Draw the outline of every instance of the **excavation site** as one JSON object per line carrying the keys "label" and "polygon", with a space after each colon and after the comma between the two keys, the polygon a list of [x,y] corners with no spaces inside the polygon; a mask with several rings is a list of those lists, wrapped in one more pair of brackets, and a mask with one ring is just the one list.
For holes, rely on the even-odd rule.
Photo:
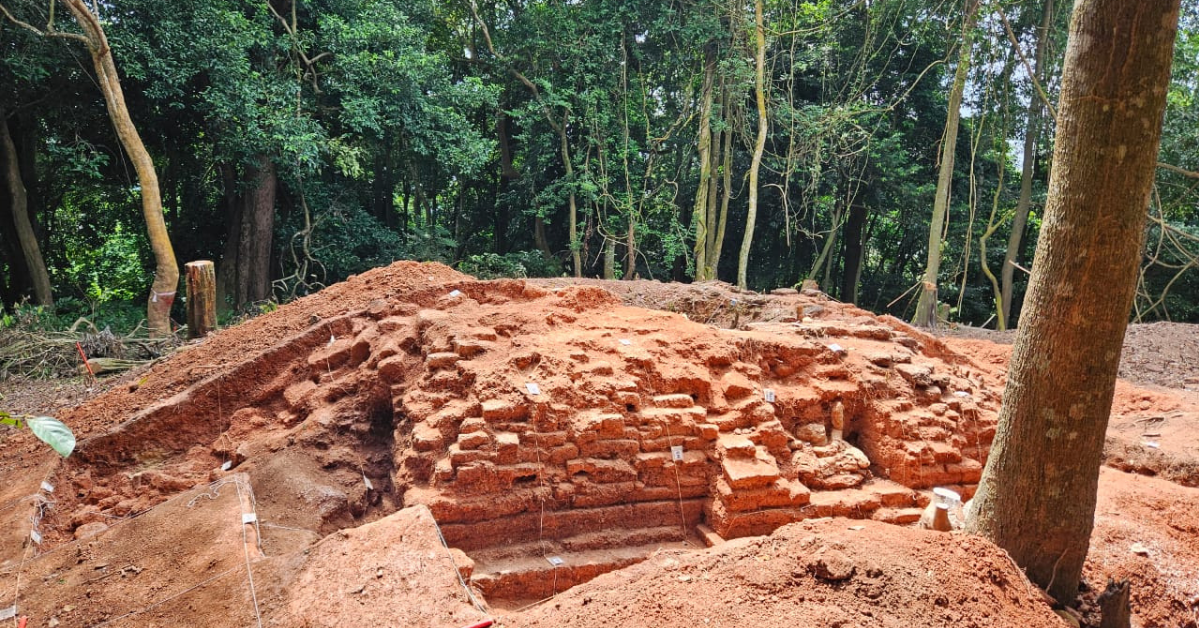
{"label": "excavation site", "polygon": [[[1002,551],[982,539],[917,525],[938,488],[971,498],[994,440],[1008,347],[982,338],[928,335],[896,320],[836,302],[814,288],[761,295],[720,284],[546,280],[478,280],[441,265],[401,262],[362,275],[190,344],[165,359],[78,394],[78,405],[57,414],[78,436],[77,452],[63,460],[26,433],[7,434],[0,450],[0,618],[27,617],[29,626],[477,626],[662,626],[687,617],[715,626],[1035,626],[1088,625],[1088,601],[1075,614],[1054,609]],[[1196,626],[1199,603],[1199,403],[1192,389],[1120,382],[1086,578],[1096,590],[1109,578],[1130,578],[1139,626]]]}

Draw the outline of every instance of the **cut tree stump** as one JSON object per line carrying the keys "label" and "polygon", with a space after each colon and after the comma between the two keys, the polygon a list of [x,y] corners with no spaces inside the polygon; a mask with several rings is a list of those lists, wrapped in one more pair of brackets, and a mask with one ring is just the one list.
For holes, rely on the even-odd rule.
{"label": "cut tree stump", "polygon": [[1130,597],[1130,588],[1128,580],[1117,581],[1109,580],[1106,588],[1097,600],[1101,610],[1101,619],[1100,628],[1130,628],[1131,624]]}
{"label": "cut tree stump", "polygon": [[215,267],[212,261],[202,260],[187,263],[185,267],[187,287],[187,321],[189,338],[198,338],[203,337],[216,328],[216,288]]}

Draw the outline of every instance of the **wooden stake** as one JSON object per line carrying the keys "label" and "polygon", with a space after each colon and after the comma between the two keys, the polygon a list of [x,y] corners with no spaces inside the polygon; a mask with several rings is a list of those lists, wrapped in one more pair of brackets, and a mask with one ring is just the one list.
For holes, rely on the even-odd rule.
{"label": "wooden stake", "polygon": [[1129,580],[1115,581],[1109,580],[1107,587],[1097,600],[1101,609],[1101,628],[1127,628],[1131,625],[1130,596]]}
{"label": "wooden stake", "polygon": [[187,321],[189,339],[203,337],[216,328],[216,288],[215,267],[212,261],[203,260],[187,263],[185,267],[187,286]]}

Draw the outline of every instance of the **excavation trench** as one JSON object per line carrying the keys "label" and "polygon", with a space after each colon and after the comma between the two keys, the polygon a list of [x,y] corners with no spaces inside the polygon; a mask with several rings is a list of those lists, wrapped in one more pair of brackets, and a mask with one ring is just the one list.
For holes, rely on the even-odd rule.
{"label": "excavation trench", "polygon": [[[932,486],[952,486],[969,497],[994,435],[997,395],[977,372],[934,340],[902,325],[814,295],[788,295],[792,316],[723,331],[672,313],[626,307],[610,293],[590,285],[552,290],[522,281],[477,282],[464,278],[399,290],[375,280],[373,298],[358,309],[304,319],[303,300],[280,311],[294,325],[277,340],[240,353],[233,329],[169,360],[170,370],[190,369],[192,381],[161,401],[142,404],[132,416],[81,441],[78,455],[59,467],[52,480],[63,489],[41,523],[46,547],[68,542],[149,509],[174,495],[233,473],[246,473],[254,489],[267,556],[299,551],[334,532],[381,520],[404,507],[427,505],[450,545],[466,554],[462,567],[486,598],[502,605],[537,600],[666,549],[766,533],[794,521],[834,515],[902,523],[915,522]],[[79,411],[105,412],[104,397]],[[257,333],[270,333],[269,319]]]}

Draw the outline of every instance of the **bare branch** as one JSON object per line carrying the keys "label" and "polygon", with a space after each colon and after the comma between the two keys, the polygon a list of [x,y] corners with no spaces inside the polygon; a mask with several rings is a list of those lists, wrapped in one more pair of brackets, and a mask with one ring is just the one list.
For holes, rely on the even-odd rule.
{"label": "bare branch", "polygon": [[1178,174],[1188,178],[1199,179],[1199,172],[1191,171],[1172,165],[1160,162],[1157,163],[1157,168]]}
{"label": "bare branch", "polygon": [[1056,119],[1056,111],[1051,103],[1045,90],[1038,78],[1034,69],[1024,54],[1005,14],[1001,7],[997,6],[996,10],[1003,24],[1009,40],[1013,45],[1014,50],[1024,66],[1039,96],[1042,103],[1050,114],[1052,119]]}

